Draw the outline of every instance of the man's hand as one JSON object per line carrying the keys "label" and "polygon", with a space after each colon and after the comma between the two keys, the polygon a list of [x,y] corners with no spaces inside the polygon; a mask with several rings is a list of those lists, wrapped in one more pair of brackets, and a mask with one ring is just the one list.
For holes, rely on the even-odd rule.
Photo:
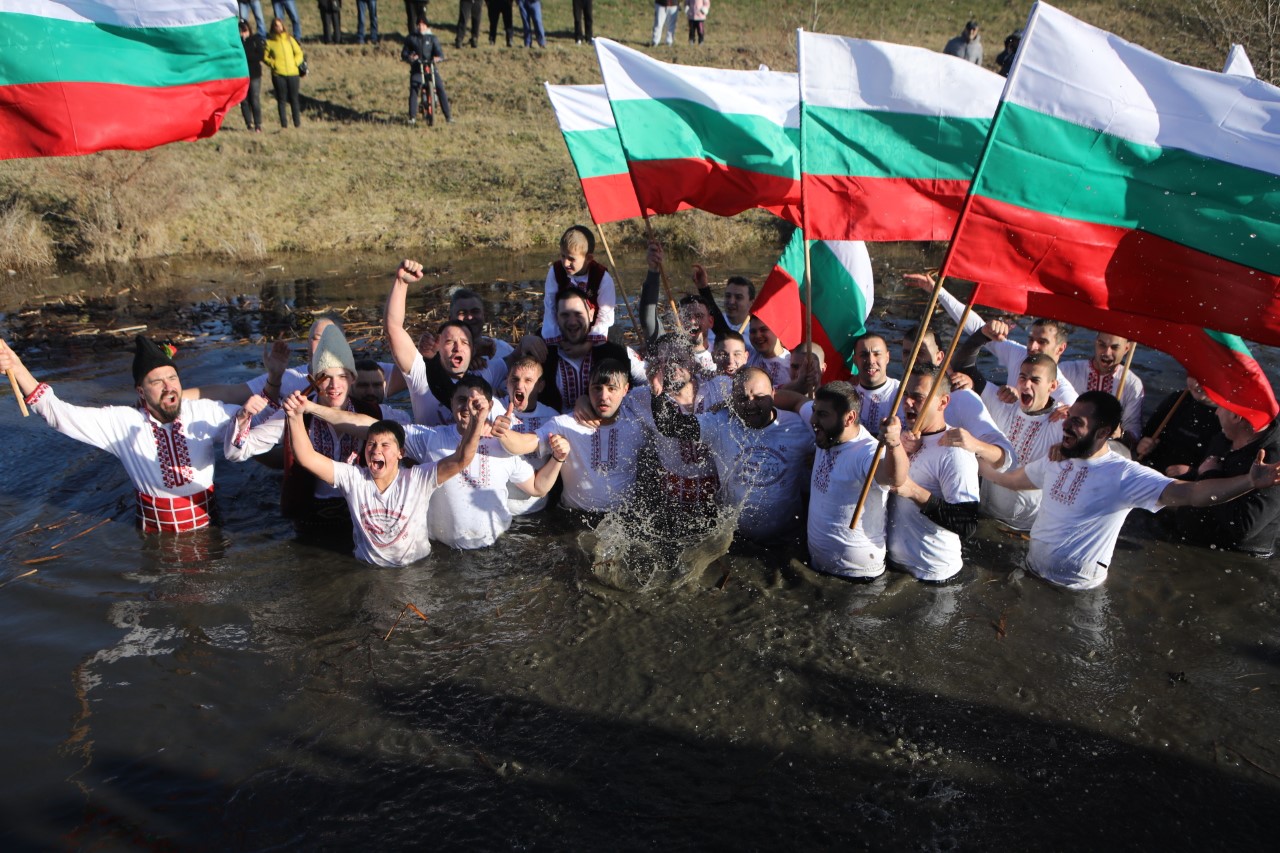
{"label": "man's hand", "polygon": [[418,350],[425,360],[429,360],[437,355],[438,351],[438,341],[434,333],[427,331],[420,336],[418,343]]}
{"label": "man's hand", "polygon": [[881,435],[886,446],[890,448],[893,448],[901,444],[903,435],[900,421],[895,415],[881,420]]}
{"label": "man's hand", "polygon": [[551,434],[548,439],[548,443],[552,456],[559,462],[563,463],[567,458],[570,452],[570,446],[568,440],[563,436],[559,434]]}
{"label": "man's hand", "polygon": [[1049,422],[1052,423],[1057,423],[1066,419],[1069,415],[1070,407],[1065,405],[1059,405],[1050,413]]}
{"label": "man's hand", "polygon": [[1254,489],[1265,489],[1280,484],[1280,462],[1268,465],[1265,461],[1265,451],[1260,449],[1251,468],[1249,476],[1250,482]]}
{"label": "man's hand", "polygon": [[1019,404],[1020,398],[1016,390],[1011,386],[1006,385],[1000,387],[997,392],[997,396],[1000,401],[1009,404]]}
{"label": "man's hand", "polygon": [[1175,464],[1167,467],[1163,473],[1168,477],[1178,479],[1192,472],[1191,466],[1186,464]]}
{"label": "man's hand", "polygon": [[419,281],[423,276],[423,267],[421,263],[410,259],[404,259],[396,272],[396,281],[407,285]]}
{"label": "man's hand", "polygon": [[949,371],[948,376],[951,386],[951,391],[972,390],[974,384],[972,377],[965,373],[960,371]]}
{"label": "man's hand", "polygon": [[573,413],[574,419],[584,426],[590,428],[598,428],[604,425],[604,421],[595,411],[590,402],[588,395],[581,395],[575,403]]}
{"label": "man's hand", "polygon": [[299,391],[295,391],[282,401],[282,407],[289,418],[301,418],[304,414],[306,405],[308,401]]}
{"label": "man's hand", "polygon": [[278,385],[284,373],[288,368],[291,354],[288,342],[283,340],[276,340],[268,346],[264,344],[263,355],[263,360],[268,376],[268,383]]}
{"label": "man's hand", "polygon": [[978,444],[976,439],[966,429],[959,427],[948,429],[942,436],[940,443],[945,446],[954,447],[976,454],[978,449]]}
{"label": "man's hand", "polygon": [[496,438],[501,438],[510,432],[515,422],[509,415],[503,414],[494,419],[490,425],[490,434]]}
{"label": "man's hand", "polygon": [[1138,460],[1142,460],[1153,452],[1159,442],[1159,438],[1149,437],[1143,437],[1138,443],[1136,447],[1136,455]]}
{"label": "man's hand", "polygon": [[271,405],[267,398],[261,395],[252,395],[243,405],[237,415],[237,420],[243,423],[248,421],[259,414]]}
{"label": "man's hand", "polygon": [[696,287],[700,290],[709,286],[707,273],[704,267],[699,264],[692,265],[692,277]]}
{"label": "man's hand", "polygon": [[477,342],[475,353],[485,359],[492,357],[496,355],[496,343],[493,338],[482,336]]}
{"label": "man's hand", "polygon": [[922,447],[922,439],[913,432],[904,430],[901,434],[901,440],[903,448],[909,455],[915,454]]}
{"label": "man's hand", "polygon": [[993,341],[1006,341],[1011,330],[1010,324],[1001,319],[995,318],[987,321],[981,330],[986,337]]}
{"label": "man's hand", "polygon": [[927,272],[925,273],[909,273],[903,275],[903,281],[905,285],[919,289],[926,292],[931,292],[936,285],[937,281],[936,275]]}
{"label": "man's hand", "polygon": [[547,346],[544,340],[540,337],[536,335],[526,335],[521,338],[518,347],[518,351],[520,355],[529,355],[536,359],[541,363],[545,363],[548,356]]}
{"label": "man's hand", "polygon": [[[660,367],[653,370],[649,378],[649,385],[651,393],[654,398],[660,397],[664,394],[665,384],[664,371]],[[575,406],[575,416],[577,410]]]}
{"label": "man's hand", "polygon": [[658,272],[663,265],[665,257],[662,245],[655,240],[649,242],[648,246],[647,257],[648,268],[650,272]]}
{"label": "man's hand", "polygon": [[1059,443],[1054,445],[1049,449],[1048,458],[1053,462],[1059,462],[1067,458],[1063,452],[1062,445]]}

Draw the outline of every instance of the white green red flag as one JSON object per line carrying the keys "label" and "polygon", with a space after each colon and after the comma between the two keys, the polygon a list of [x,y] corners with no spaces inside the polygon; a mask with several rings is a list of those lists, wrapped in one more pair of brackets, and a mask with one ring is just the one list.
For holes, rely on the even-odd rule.
{"label": "white green red flag", "polygon": [[1257,80],[1178,65],[1075,19],[1041,1],[1033,9],[947,262],[946,274],[982,283],[982,301],[1019,312],[1067,317],[1035,308],[1037,294],[1064,298],[1092,308],[1093,318],[1073,320],[1096,329],[1109,311],[1194,327],[1208,326],[1266,344],[1280,345],[1280,133],[1280,89]]}
{"label": "white green red flag", "polygon": [[571,158],[579,177],[586,202],[594,222],[599,224],[640,217],[641,213],[604,85],[553,85],[547,82],[546,89]]}
{"label": "white green red flag", "polygon": [[215,134],[227,109],[243,99],[249,82],[245,53],[239,38],[236,0],[191,0],[181,3],[147,3],[134,0],[0,0],[0,159],[84,154],[107,149],[143,149],[174,141],[197,139]]}
{"label": "white green red flag", "polygon": [[[854,369],[854,340],[865,331],[865,324],[873,304],[874,285],[871,261],[863,241],[836,241],[814,240],[809,242],[810,279],[813,283],[813,311],[812,340],[821,346],[825,354],[824,382],[848,378]],[[787,349],[794,349],[805,340],[803,319],[805,252],[803,232],[797,228],[754,301],[750,311],[769,327]]]}
{"label": "white green red flag", "polygon": [[873,241],[949,240],[982,152],[1005,81],[1001,76],[964,60],[922,48],[799,31],[798,37],[801,96],[802,177],[808,234],[814,239],[861,239]]}
{"label": "white green red flag", "polygon": [[765,208],[797,224],[800,220],[799,105],[797,74],[762,70],[750,71],[673,65],[653,60],[643,53],[600,37],[594,40],[603,78],[636,193],[645,214],[670,213],[685,205],[727,217],[751,208]]}
{"label": "white green red flag", "polygon": [[1256,72],[1243,45],[1237,44],[1232,44],[1226,61],[1224,65],[1223,73],[1256,78]]}

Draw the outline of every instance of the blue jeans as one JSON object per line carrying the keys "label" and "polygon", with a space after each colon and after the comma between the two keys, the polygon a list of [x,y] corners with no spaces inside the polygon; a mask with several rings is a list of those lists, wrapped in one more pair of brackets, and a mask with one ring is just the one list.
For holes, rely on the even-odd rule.
{"label": "blue jeans", "polygon": [[259,36],[266,37],[266,24],[260,0],[238,0],[239,12],[240,18],[247,21],[252,10],[257,28],[257,32]]}
{"label": "blue jeans", "polygon": [[530,47],[535,36],[540,47],[545,47],[546,42],[542,18],[541,0],[518,0],[523,29],[523,42],[525,47]]}
{"label": "blue jeans", "polygon": [[377,10],[377,0],[356,0],[358,17],[357,42],[363,44],[365,40],[365,32],[366,10],[371,24],[370,37],[375,44],[379,41]]}
{"label": "blue jeans", "polygon": [[295,0],[272,0],[273,11],[276,18],[284,20],[286,12],[292,23],[292,34],[296,40],[301,41],[302,37],[300,23]]}

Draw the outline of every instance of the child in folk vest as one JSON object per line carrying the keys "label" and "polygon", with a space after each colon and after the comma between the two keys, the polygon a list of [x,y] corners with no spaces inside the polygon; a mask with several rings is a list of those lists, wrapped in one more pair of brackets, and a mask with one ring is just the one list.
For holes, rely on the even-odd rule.
{"label": "child in folk vest", "polygon": [[614,321],[616,302],[614,282],[606,268],[593,259],[595,237],[590,228],[576,224],[563,233],[560,243],[560,259],[551,265],[544,286],[544,312],[541,335],[547,343],[558,343],[562,336],[556,320],[556,294],[561,287],[576,287],[587,293],[596,311],[595,319],[589,333],[591,341],[604,342]]}

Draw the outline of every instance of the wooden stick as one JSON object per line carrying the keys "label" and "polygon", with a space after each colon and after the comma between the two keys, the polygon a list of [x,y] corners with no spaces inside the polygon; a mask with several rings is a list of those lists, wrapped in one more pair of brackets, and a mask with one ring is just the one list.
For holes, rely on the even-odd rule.
{"label": "wooden stick", "polygon": [[10,384],[21,413],[23,417],[28,417],[30,413],[13,371],[10,369],[4,372]]}
{"label": "wooden stick", "polygon": [[[1155,432],[1150,437],[1153,442],[1157,442],[1160,436],[1171,420],[1173,416],[1182,403],[1188,398],[1190,392],[1185,388],[1175,401]],[[1147,454],[1143,454],[1138,456],[1139,461],[1145,458]]]}
{"label": "wooden stick", "polygon": [[56,550],[65,544],[90,533],[109,522],[111,518],[106,518],[94,525],[66,539],[51,546],[49,550]]}
{"label": "wooden stick", "polygon": [[37,573],[38,569],[32,569],[22,574],[14,577],[0,584],[0,588],[6,586],[16,581]]}
{"label": "wooden stick", "polygon": [[[659,264],[659,270],[664,289],[670,305],[677,328],[681,333],[685,332],[678,308],[672,294],[667,273],[664,264]],[[650,216],[645,216],[647,240],[650,242],[656,242],[656,238],[653,232]]]}
{"label": "wooden stick", "polygon": [[[914,368],[924,338],[934,314],[942,287],[943,278],[940,276],[935,283],[915,339],[911,353],[904,368],[904,375],[894,396],[889,417],[896,417],[911,373]],[[879,437],[876,450],[849,526],[851,530],[856,529],[885,447],[883,429]]]}
{"label": "wooden stick", "polygon": [[618,293],[622,296],[628,315],[637,338],[643,348],[645,343],[643,340],[644,334],[634,315],[630,301],[623,286],[617,265],[614,259],[602,226],[598,223],[594,223],[598,231],[612,270],[612,276],[617,287]]}
{"label": "wooden stick", "polygon": [[[957,329],[939,369],[939,376],[945,376],[964,330],[964,326],[971,314],[981,285],[975,284],[958,323]],[[938,388],[940,383],[936,381],[931,386],[930,390],[917,416],[917,422],[924,420]]]}
{"label": "wooden stick", "polygon": [[1137,343],[1130,340],[1130,347],[1124,361],[1124,371],[1115,394],[1116,398],[1122,402],[1122,396],[1125,385],[1131,370],[1131,366],[1137,347]]}
{"label": "wooden stick", "polygon": [[384,642],[388,641],[391,635],[400,622],[408,608],[410,604],[406,604],[402,609],[391,627],[384,637]]}

